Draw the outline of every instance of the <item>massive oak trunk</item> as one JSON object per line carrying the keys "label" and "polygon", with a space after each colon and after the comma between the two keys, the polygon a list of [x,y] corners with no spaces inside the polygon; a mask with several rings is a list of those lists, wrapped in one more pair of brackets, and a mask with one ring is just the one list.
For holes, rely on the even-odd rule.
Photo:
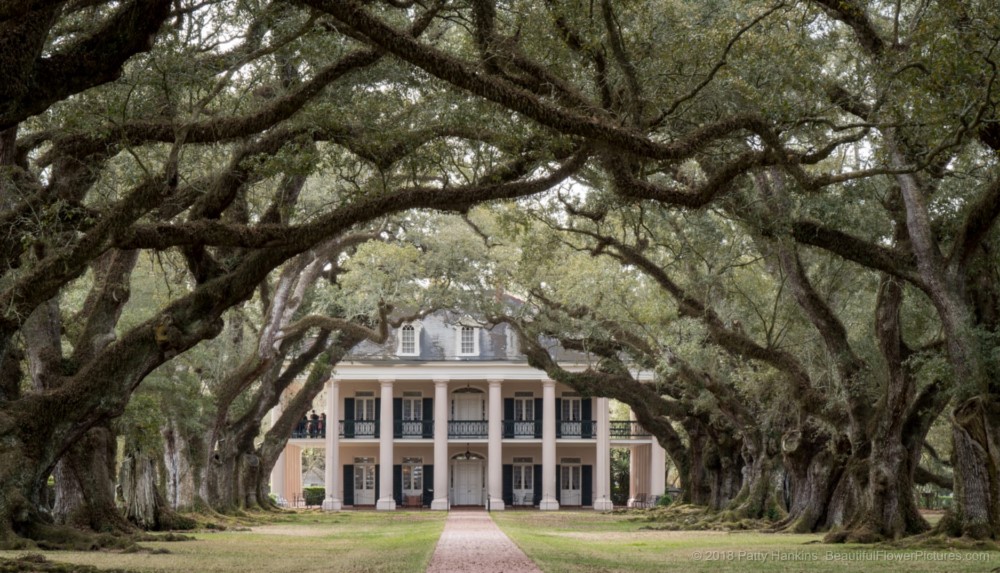
{"label": "massive oak trunk", "polygon": [[196,505],[198,476],[200,473],[195,462],[196,457],[192,451],[191,443],[174,420],[169,420],[161,431],[163,441],[164,475],[166,504],[172,509],[178,511],[185,511],[194,509]]}
{"label": "massive oak trunk", "polygon": [[727,508],[736,518],[765,519],[775,520],[786,515],[780,488],[777,482],[777,467],[776,452],[771,451],[761,439],[761,443],[750,442],[744,445],[744,461],[742,487]]}
{"label": "massive oak trunk", "polygon": [[874,429],[868,443],[857,444],[850,466],[850,481],[859,484],[861,510],[845,532],[830,540],[869,542],[895,538],[928,530],[929,526],[917,510],[913,489],[915,472],[920,459],[921,447],[929,423],[911,423],[911,416],[926,416],[925,412],[910,413],[916,394],[916,383],[905,361],[906,348],[902,338],[900,312],[904,292],[897,281],[883,276],[878,294],[876,317],[876,334],[887,369],[882,395],[872,425]]}
{"label": "massive oak trunk", "polygon": [[56,491],[53,513],[57,523],[66,524],[102,532],[131,532],[134,528],[124,519],[115,502],[116,451],[117,447],[115,435],[107,425],[93,427],[67,451],[57,464],[54,472]]}
{"label": "massive oak trunk", "polygon": [[1000,539],[1000,404],[986,396],[969,399],[954,410],[952,418],[953,454],[955,504],[952,515],[946,516],[938,526],[949,533],[977,539]]}
{"label": "massive oak trunk", "polygon": [[148,530],[159,529],[160,515],[162,500],[158,494],[156,485],[157,481],[156,463],[152,456],[138,448],[134,448],[126,453],[122,463],[120,485],[124,515],[130,522],[143,529]]}
{"label": "massive oak trunk", "polygon": [[808,423],[803,429],[787,433],[782,440],[783,460],[789,486],[788,516],[776,526],[790,532],[803,533],[823,530],[833,525],[838,525],[843,511],[834,511],[845,506],[849,492],[840,485],[844,478],[849,448],[846,444],[846,439],[837,439]]}

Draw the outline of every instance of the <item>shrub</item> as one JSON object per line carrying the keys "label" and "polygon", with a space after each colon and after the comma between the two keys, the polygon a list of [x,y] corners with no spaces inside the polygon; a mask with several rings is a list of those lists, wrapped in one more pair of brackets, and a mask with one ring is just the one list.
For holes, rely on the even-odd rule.
{"label": "shrub", "polygon": [[311,486],[309,487],[305,487],[303,491],[303,496],[306,506],[321,505],[325,498],[325,487],[321,486]]}

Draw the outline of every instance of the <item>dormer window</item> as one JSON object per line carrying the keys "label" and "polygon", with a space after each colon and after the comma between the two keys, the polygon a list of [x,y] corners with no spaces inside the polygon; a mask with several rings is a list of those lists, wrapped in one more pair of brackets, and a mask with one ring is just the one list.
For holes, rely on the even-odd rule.
{"label": "dormer window", "polygon": [[479,356],[479,328],[467,325],[463,325],[458,328],[457,335],[457,354],[460,356]]}
{"label": "dormer window", "polygon": [[401,356],[418,356],[420,352],[419,344],[420,324],[406,324],[401,326],[399,332],[397,354]]}

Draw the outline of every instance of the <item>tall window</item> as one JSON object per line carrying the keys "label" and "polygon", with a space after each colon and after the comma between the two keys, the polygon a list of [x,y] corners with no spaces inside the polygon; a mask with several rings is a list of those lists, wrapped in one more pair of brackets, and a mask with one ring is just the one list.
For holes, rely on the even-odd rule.
{"label": "tall window", "polygon": [[469,326],[461,326],[460,345],[460,354],[465,355],[471,355],[476,353],[476,328]]}
{"label": "tall window", "polygon": [[581,399],[577,396],[568,396],[564,394],[561,400],[561,419],[564,421],[579,421],[582,419],[581,406]]}
{"label": "tall window", "polygon": [[531,392],[516,392],[514,400],[514,419],[517,421],[532,421],[535,419],[534,406],[535,402]]}
{"label": "tall window", "polygon": [[458,356],[479,356],[479,328],[472,326],[463,326],[458,327],[456,334],[455,344]]}
{"label": "tall window", "polygon": [[419,354],[419,348],[418,344],[419,334],[419,327],[412,324],[406,324],[401,327],[399,331],[399,339],[398,354],[406,356],[415,356]]}
{"label": "tall window", "polygon": [[421,493],[423,488],[423,459],[419,457],[403,457],[402,478],[403,479],[402,488],[407,494]]}

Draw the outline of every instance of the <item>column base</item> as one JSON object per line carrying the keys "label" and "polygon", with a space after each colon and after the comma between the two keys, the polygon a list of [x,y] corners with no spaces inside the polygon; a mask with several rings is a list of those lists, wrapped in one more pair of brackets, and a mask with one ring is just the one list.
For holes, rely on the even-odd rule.
{"label": "column base", "polygon": [[500,498],[494,498],[489,500],[489,511],[505,511],[505,505],[504,501]]}
{"label": "column base", "polygon": [[560,506],[558,501],[554,499],[544,499],[540,501],[539,510],[546,511],[550,511],[559,510]]}
{"label": "column base", "polygon": [[322,505],[322,510],[327,511],[337,512],[341,511],[343,507],[341,499],[325,499]]}
{"label": "column base", "polygon": [[449,510],[449,503],[447,498],[441,498],[432,500],[431,506],[431,510],[441,511],[445,511]]}
{"label": "column base", "polygon": [[629,498],[625,507],[632,508],[636,507],[637,499],[638,498]]}
{"label": "column base", "polygon": [[593,508],[596,511],[612,511],[614,508],[613,501],[606,499],[601,499],[594,501]]}
{"label": "column base", "polygon": [[396,501],[392,498],[384,498],[377,501],[376,510],[381,511],[391,511],[396,509]]}

